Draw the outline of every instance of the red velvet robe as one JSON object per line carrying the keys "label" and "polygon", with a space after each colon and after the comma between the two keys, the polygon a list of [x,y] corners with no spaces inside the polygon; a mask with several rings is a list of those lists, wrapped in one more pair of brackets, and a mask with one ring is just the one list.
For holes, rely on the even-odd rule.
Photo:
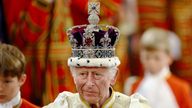
{"label": "red velvet robe", "polygon": [[53,0],[53,2],[48,2],[52,0],[3,0],[3,4],[4,8],[8,33],[10,39],[12,44],[16,45],[23,52],[26,57],[27,62],[26,69],[27,79],[25,83],[22,87],[22,97],[38,105],[48,104],[55,99],[59,92],[66,91],[71,91],[75,89],[74,84],[67,65],[67,60],[71,53],[71,47],[68,41],[66,34],[66,29],[73,26],[70,24],[70,16],[67,5],[67,0]]}
{"label": "red velvet robe", "polygon": [[[41,108],[31,103],[24,99],[22,99],[22,102],[20,106],[18,107],[21,108]],[[16,108],[17,108],[17,107],[16,106]]]}

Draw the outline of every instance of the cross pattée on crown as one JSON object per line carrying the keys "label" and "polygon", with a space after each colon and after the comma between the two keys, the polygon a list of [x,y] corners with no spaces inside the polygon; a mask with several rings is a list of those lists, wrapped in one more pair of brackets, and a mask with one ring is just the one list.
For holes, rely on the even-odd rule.
{"label": "cross patt\u00e9e on crown", "polygon": [[88,19],[89,23],[94,25],[98,24],[99,20],[100,20],[98,15],[100,14],[100,2],[88,2],[88,13],[89,15]]}
{"label": "cross patt\u00e9e on crown", "polygon": [[96,15],[100,14],[100,2],[89,2],[88,5],[88,12],[89,16],[91,14],[98,14]]}

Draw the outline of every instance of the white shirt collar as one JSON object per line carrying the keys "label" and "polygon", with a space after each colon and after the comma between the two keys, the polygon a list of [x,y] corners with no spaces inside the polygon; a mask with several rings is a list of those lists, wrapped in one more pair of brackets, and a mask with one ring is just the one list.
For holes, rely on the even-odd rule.
{"label": "white shirt collar", "polygon": [[20,103],[21,97],[21,95],[20,90],[14,98],[13,98],[8,102],[4,103],[0,103],[0,108],[12,108]]}
{"label": "white shirt collar", "polygon": [[137,90],[137,92],[138,92],[147,98],[152,108],[179,108],[179,107],[177,103],[176,99],[172,91],[172,90],[166,80],[169,75],[171,74],[169,69],[168,67],[164,67],[159,73],[154,75],[149,72],[146,73],[144,78],[140,84]]}

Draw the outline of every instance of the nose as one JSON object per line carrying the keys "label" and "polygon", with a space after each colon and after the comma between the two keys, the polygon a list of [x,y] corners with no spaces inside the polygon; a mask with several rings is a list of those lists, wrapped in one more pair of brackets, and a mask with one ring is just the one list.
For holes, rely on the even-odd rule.
{"label": "nose", "polygon": [[92,72],[88,73],[86,84],[88,87],[92,87],[94,85],[94,81],[92,73],[90,73]]}
{"label": "nose", "polygon": [[148,64],[151,66],[155,65],[155,60],[151,58],[148,60]]}

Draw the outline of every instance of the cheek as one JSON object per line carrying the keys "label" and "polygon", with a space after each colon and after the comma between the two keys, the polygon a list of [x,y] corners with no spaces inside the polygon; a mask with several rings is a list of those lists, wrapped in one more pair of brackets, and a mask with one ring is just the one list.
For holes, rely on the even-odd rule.
{"label": "cheek", "polygon": [[20,89],[19,85],[11,85],[9,86],[8,86],[6,90],[7,92],[6,93],[8,97],[7,96],[8,100],[9,100],[13,98],[15,95],[16,97],[16,95]]}
{"label": "cheek", "polygon": [[82,87],[85,83],[85,81],[77,77],[78,78],[74,78],[74,80],[76,87],[78,91],[81,90]]}
{"label": "cheek", "polygon": [[142,58],[140,59],[143,66],[148,66],[150,64],[150,60],[146,58]]}
{"label": "cheek", "polygon": [[12,85],[11,90],[13,93],[17,93],[20,89],[20,87],[19,83]]}
{"label": "cheek", "polygon": [[96,84],[98,88],[99,89],[101,90],[99,91],[108,90],[110,86],[110,80],[108,79],[103,79],[105,80],[100,80],[96,81]]}
{"label": "cheek", "polygon": [[162,62],[162,64],[167,65],[169,65],[171,62],[172,61],[168,58],[164,58]]}

